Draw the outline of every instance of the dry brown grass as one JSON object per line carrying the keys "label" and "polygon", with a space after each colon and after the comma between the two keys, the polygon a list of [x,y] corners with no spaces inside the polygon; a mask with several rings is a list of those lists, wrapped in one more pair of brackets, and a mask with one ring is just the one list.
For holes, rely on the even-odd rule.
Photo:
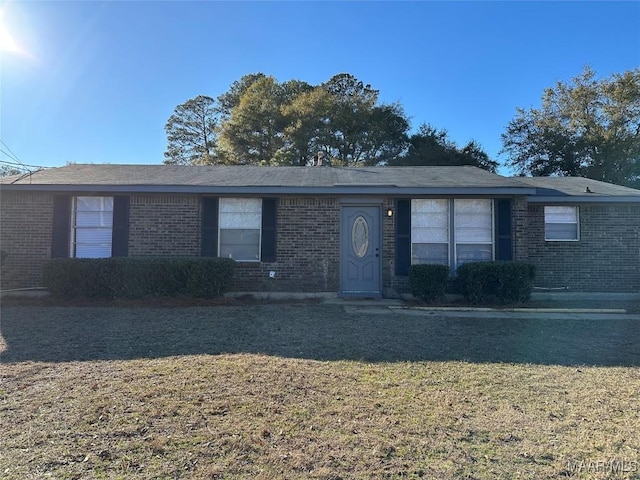
{"label": "dry brown grass", "polygon": [[[608,357],[610,366],[583,366],[584,350],[571,351],[578,335],[575,325],[558,326],[556,336],[545,334],[552,347],[543,351],[551,361],[528,362],[513,353],[514,328],[521,342],[535,342],[538,337],[530,332],[549,327],[542,319],[527,328],[520,324],[493,330],[495,323],[386,314],[377,316],[346,313],[340,306],[258,306],[177,309],[67,308],[3,308],[0,402],[0,478],[155,478],[236,479],[465,478],[469,479],[520,478],[639,478],[640,440],[640,371],[637,367],[637,335],[628,324],[616,354],[604,348],[598,358]],[[493,361],[493,352],[483,361],[473,340],[474,331],[490,349],[503,349],[497,357],[514,361]],[[624,463],[620,476],[605,465],[579,472],[576,466],[616,460]],[[581,323],[585,341],[601,327]],[[556,344],[566,344],[566,362],[558,361]],[[615,323],[602,327],[602,332],[624,327]]]}

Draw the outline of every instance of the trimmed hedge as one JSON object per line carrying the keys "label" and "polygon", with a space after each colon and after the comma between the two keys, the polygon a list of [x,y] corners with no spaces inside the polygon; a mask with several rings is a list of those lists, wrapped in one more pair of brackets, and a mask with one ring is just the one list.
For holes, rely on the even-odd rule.
{"label": "trimmed hedge", "polygon": [[227,258],[201,257],[117,257],[94,259],[66,258],[53,258],[45,264],[43,272],[43,283],[52,296],[62,298],[86,297],[91,298],[137,298],[181,295],[205,298],[212,298],[221,296],[227,291],[234,272],[235,261]]}
{"label": "trimmed hedge", "polygon": [[427,302],[431,302],[444,296],[448,281],[449,275],[449,267],[445,265],[431,264],[410,265],[409,274],[409,282],[412,295]]}
{"label": "trimmed hedge", "polygon": [[510,303],[520,303],[529,300],[533,289],[533,280],[535,276],[535,267],[529,263],[504,261],[494,262],[474,262],[461,265],[457,270],[457,283],[466,300],[472,303],[484,303],[492,297],[503,304]]}

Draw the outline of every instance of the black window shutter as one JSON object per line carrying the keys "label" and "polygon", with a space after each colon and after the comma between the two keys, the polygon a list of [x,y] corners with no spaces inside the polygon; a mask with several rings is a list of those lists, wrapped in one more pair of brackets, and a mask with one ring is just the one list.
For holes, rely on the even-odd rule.
{"label": "black window shutter", "polygon": [[128,244],[129,222],[129,196],[115,196],[113,200],[113,219],[112,242],[112,257],[123,257],[128,256]]}
{"label": "black window shutter", "polygon": [[495,237],[496,241],[495,256],[496,260],[508,261],[512,260],[512,214],[511,199],[495,199],[495,212],[496,216],[495,225]]}
{"label": "black window shutter", "polygon": [[408,275],[411,262],[411,199],[396,199],[396,275]]}
{"label": "black window shutter", "polygon": [[262,241],[261,250],[262,254],[261,259],[262,262],[276,262],[277,240],[277,198],[264,198],[262,201]]}
{"label": "black window shutter", "polygon": [[201,252],[201,256],[210,257],[218,257],[218,198],[212,197],[203,197],[202,202]]}
{"label": "black window shutter", "polygon": [[53,227],[52,231],[51,258],[65,258],[69,257],[70,249],[71,221],[71,212],[72,196],[53,196]]}

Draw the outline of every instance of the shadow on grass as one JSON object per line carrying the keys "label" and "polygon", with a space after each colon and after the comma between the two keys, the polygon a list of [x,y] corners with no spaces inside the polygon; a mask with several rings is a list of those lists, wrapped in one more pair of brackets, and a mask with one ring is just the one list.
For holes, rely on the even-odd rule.
{"label": "shadow on grass", "polygon": [[521,319],[444,318],[426,312],[409,315],[400,311],[346,309],[339,305],[248,305],[232,306],[176,308],[50,307],[3,307],[0,328],[4,344],[0,362],[44,361],[51,362],[152,358],[180,355],[250,353],[325,361],[352,360],[375,362],[419,361],[453,361],[526,363],[556,365],[640,366],[640,324],[635,319],[575,320]]}

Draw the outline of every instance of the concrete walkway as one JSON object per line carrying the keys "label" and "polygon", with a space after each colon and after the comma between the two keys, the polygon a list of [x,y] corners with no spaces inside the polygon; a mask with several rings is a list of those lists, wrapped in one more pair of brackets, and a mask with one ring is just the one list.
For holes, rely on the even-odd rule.
{"label": "concrete walkway", "polygon": [[640,321],[640,314],[635,313],[591,311],[584,309],[560,309],[553,311],[542,311],[538,309],[524,309],[500,310],[478,309],[474,310],[469,308],[461,309],[452,308],[448,309],[431,309],[427,307],[407,307],[391,305],[344,305],[345,311],[351,314],[384,315],[391,313],[411,316],[486,319],[528,319],[533,320],[537,319],[552,320],[600,320],[604,321],[622,319]]}
{"label": "concrete walkway", "polygon": [[627,319],[631,314],[640,317],[640,293],[564,292],[540,293],[534,292],[530,301],[517,307],[503,306],[489,307],[485,305],[476,306],[464,304],[461,297],[452,297],[447,306],[438,306],[422,305],[415,301],[398,299],[342,299],[333,292],[311,293],[276,292],[246,292],[242,294],[229,293],[229,296],[249,295],[267,300],[271,299],[281,301],[289,299],[298,301],[315,299],[327,304],[338,304],[350,309],[361,309],[370,308],[372,312],[391,309],[398,312],[421,312],[420,315],[429,314],[436,314],[440,316],[479,318],[544,318],[579,318],[616,318],[623,314]]}
{"label": "concrete walkway", "polygon": [[[530,301],[517,307],[503,306],[489,307],[485,305],[476,306],[465,304],[460,296],[450,296],[446,305],[423,305],[410,297],[405,299],[345,299],[338,297],[335,292],[229,292],[225,296],[230,298],[248,296],[267,301],[271,300],[279,302],[294,301],[318,301],[328,304],[337,304],[355,308],[371,307],[436,314],[443,316],[465,316],[471,318],[510,318],[516,316],[523,318],[527,316],[551,318],[559,315],[562,319],[574,315],[598,315],[610,318],[614,315],[633,315],[640,316],[640,293],[574,292],[534,292]],[[16,296],[21,297],[41,297],[49,295],[43,288],[2,292],[2,297]]]}

